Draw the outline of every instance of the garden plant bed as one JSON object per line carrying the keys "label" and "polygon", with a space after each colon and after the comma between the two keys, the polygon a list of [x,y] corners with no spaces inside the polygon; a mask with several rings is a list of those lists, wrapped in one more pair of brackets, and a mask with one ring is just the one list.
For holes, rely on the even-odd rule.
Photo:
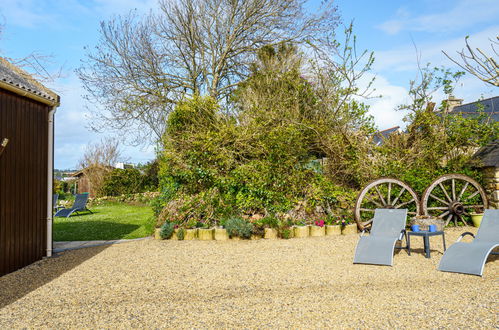
{"label": "garden plant bed", "polygon": [[[420,240],[414,240],[412,257],[404,251],[396,251],[393,267],[351,264],[358,235],[345,235],[332,239],[325,237],[291,240],[242,240],[236,243],[225,241],[168,241],[146,240],[104,247],[97,247],[65,252],[58,257],[44,260],[0,278],[0,328],[82,328],[129,328],[133,327],[150,328],[225,328],[242,327],[251,328],[274,327],[307,328],[313,327],[346,328],[494,328],[499,323],[497,281],[499,274],[499,258],[492,256],[486,265],[483,277],[440,272],[436,270],[441,257],[442,246],[439,241],[432,242],[432,259],[426,259],[422,251],[423,245]],[[447,240],[452,243],[463,231],[476,232],[476,228],[467,227],[446,229]]]}
{"label": "garden plant bed", "polygon": [[[337,225],[333,226],[294,226],[290,228],[290,234],[289,238],[304,238],[313,237],[332,236],[357,234],[357,224],[351,224],[344,226]],[[198,228],[196,229],[188,229],[191,233],[188,239],[184,240],[192,240],[196,239],[201,240],[226,240],[230,238],[224,228],[212,228],[208,229]],[[265,228],[263,237],[258,235],[252,235],[251,240],[259,239],[263,238],[268,239],[278,239],[279,235],[277,229]],[[161,228],[155,228],[154,239],[161,239],[160,232]],[[174,240],[178,239],[176,234],[178,230],[177,228],[170,239]],[[235,236],[237,237],[230,237],[233,240],[239,240],[242,238]]]}

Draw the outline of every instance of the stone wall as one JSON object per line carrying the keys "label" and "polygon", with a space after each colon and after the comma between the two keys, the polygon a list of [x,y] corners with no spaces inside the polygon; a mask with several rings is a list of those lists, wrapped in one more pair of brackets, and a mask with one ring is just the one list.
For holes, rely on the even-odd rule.
{"label": "stone wall", "polygon": [[488,167],[483,169],[484,177],[484,182],[485,188],[489,202],[489,208],[499,209],[499,167]]}

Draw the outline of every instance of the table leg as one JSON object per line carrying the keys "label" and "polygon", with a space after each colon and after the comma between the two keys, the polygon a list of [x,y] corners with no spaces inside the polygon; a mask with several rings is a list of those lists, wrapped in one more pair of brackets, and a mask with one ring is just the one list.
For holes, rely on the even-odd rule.
{"label": "table leg", "polygon": [[426,258],[430,258],[430,251],[429,238],[428,236],[424,236],[424,247],[426,254]]}
{"label": "table leg", "polygon": [[445,233],[442,233],[443,242],[444,252],[446,251],[446,246],[445,237]]}

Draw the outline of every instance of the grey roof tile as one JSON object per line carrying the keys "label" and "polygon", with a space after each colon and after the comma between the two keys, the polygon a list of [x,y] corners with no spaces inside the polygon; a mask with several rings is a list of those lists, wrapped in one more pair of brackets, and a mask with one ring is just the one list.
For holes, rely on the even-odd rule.
{"label": "grey roof tile", "polygon": [[1,81],[10,85],[24,90],[31,94],[36,95],[43,98],[53,102],[58,102],[59,96],[55,93],[49,89],[44,86],[30,75],[26,72],[20,68],[14,65],[4,58],[0,57],[0,81]]}

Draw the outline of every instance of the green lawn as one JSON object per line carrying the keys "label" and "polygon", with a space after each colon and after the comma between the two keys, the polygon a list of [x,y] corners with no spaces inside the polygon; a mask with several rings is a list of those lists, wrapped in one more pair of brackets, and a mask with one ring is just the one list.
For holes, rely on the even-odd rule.
{"label": "green lawn", "polygon": [[130,239],[144,237],[151,235],[154,229],[155,222],[152,210],[150,206],[138,206],[116,203],[108,203],[97,206],[89,207],[94,214],[86,212],[79,215],[72,215],[69,219],[57,217],[54,222],[53,237],[54,241],[104,240],[121,239]]}

